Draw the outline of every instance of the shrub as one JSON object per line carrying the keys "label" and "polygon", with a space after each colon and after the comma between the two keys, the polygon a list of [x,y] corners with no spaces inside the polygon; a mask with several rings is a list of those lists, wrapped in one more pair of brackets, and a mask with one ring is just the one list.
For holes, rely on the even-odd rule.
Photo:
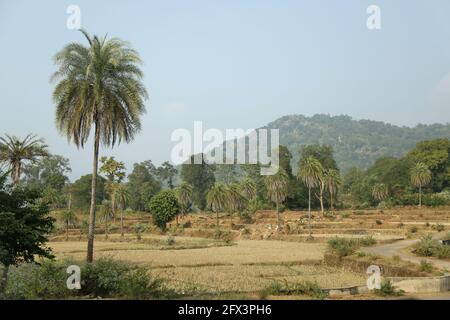
{"label": "shrub", "polygon": [[429,273],[432,272],[433,269],[432,264],[425,260],[421,260],[420,265],[420,271]]}
{"label": "shrub", "polygon": [[402,290],[398,290],[397,288],[393,286],[391,280],[384,278],[381,283],[380,289],[375,289],[374,292],[382,296],[399,296],[403,294],[403,292]]}
{"label": "shrub", "polygon": [[166,244],[170,246],[174,244],[175,244],[175,240],[174,236],[170,235],[166,238]]}
{"label": "shrub", "polygon": [[427,256],[425,257],[433,256],[434,251],[439,244],[437,241],[433,240],[431,236],[427,236],[422,238],[420,242],[415,245],[414,251],[417,255],[422,256]]}
{"label": "shrub", "polygon": [[412,233],[417,233],[418,231],[418,227],[417,226],[413,226],[408,230]]}
{"label": "shrub", "polygon": [[367,236],[365,237],[360,239],[359,241],[362,246],[370,246],[375,245],[377,241],[372,237],[374,236]]}
{"label": "shrub", "polygon": [[441,224],[437,224],[435,227],[435,230],[439,232],[441,232],[445,230],[445,226]]}
{"label": "shrub", "polygon": [[341,257],[346,256],[353,254],[356,250],[358,246],[356,242],[357,241],[355,241],[351,239],[340,238],[336,237],[337,238],[330,239],[328,242],[328,246],[331,250],[331,251],[335,253],[339,256]]}
{"label": "shrub", "polygon": [[135,233],[137,237],[137,240],[141,240],[142,238],[142,233],[144,233],[148,229],[147,225],[141,223],[137,223],[133,225],[133,230]]}
{"label": "shrub", "polygon": [[380,220],[377,220],[375,221],[377,225],[381,225],[384,223]]}
{"label": "shrub", "polygon": [[160,192],[152,197],[148,206],[151,213],[152,213],[154,224],[163,231],[167,230],[166,229],[166,224],[175,218],[180,212],[180,207],[176,195],[174,191],[169,189]]}

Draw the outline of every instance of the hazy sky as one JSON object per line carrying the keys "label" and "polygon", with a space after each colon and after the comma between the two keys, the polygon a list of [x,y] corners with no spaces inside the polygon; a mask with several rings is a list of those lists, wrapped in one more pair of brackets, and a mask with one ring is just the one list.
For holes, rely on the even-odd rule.
{"label": "hazy sky", "polygon": [[[67,8],[70,4],[80,5],[82,27],[94,34],[116,36],[131,42],[144,59],[145,84],[150,94],[142,132],[133,143],[101,152],[125,161],[129,169],[134,162],[151,159],[157,164],[170,158],[170,152],[175,143],[170,141],[170,133],[177,128],[193,129],[193,120],[202,120],[207,128],[255,128],[288,114],[312,115],[316,113],[347,114],[357,119],[364,118],[411,126],[418,123],[449,122],[450,116],[450,2],[446,0],[422,1],[401,0],[391,1],[300,0],[292,1],[235,0],[125,1],[56,1],[44,0],[36,1],[0,0],[0,135],[7,133],[21,136],[33,132],[45,138],[52,152],[70,157],[74,178],[91,170],[92,148],[89,144],[85,150],[78,150],[57,133],[54,123],[54,106],[51,98],[53,86],[48,80],[55,69],[52,60],[53,55],[70,41],[86,42],[80,32],[66,28]],[[381,30],[371,31],[366,28],[367,8],[371,3],[381,7]]]}

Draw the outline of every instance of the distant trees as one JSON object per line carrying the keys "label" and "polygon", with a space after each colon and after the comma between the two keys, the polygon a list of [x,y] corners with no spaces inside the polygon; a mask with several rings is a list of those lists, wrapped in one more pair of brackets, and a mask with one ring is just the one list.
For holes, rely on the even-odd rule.
{"label": "distant trees", "polygon": [[184,182],[175,188],[175,192],[178,202],[180,205],[181,215],[184,216],[188,211],[192,204],[192,202],[193,188],[188,184]]}
{"label": "distant trees", "polygon": [[[90,174],[82,176],[71,185],[70,190],[71,195],[72,199],[72,206],[74,209],[85,210],[89,208],[91,200],[92,176],[93,175]],[[95,199],[96,203],[101,203],[106,197],[106,179],[98,175],[96,181],[96,186]]]}
{"label": "distant trees", "polygon": [[375,200],[379,202],[385,200],[388,195],[388,189],[386,185],[382,183],[378,183],[374,185],[372,189],[372,195]]}
{"label": "distant trees", "polygon": [[66,241],[70,240],[69,239],[69,229],[70,227],[75,225],[77,220],[77,218],[75,212],[72,210],[69,209],[61,211],[60,216],[61,219],[65,226],[66,232]]}
{"label": "distant trees", "polygon": [[284,169],[280,169],[276,174],[267,176],[265,178],[265,184],[267,189],[267,193],[270,200],[276,205],[277,217],[277,224],[279,230],[281,228],[280,209],[280,205],[284,202],[287,197],[288,193],[288,183],[289,181],[288,176]]}
{"label": "distant trees", "polygon": [[341,184],[341,177],[338,171],[334,169],[328,169],[324,171],[325,179],[325,183],[328,189],[328,191],[330,198],[330,210],[334,210],[333,204],[333,200],[337,194],[339,188]]}
{"label": "distant trees", "polygon": [[101,166],[99,172],[105,174],[107,178],[106,190],[109,195],[111,203],[111,208],[114,219],[115,219],[116,213],[115,215],[116,208],[115,191],[126,175],[126,169],[124,163],[119,161],[116,161],[114,157],[101,157],[100,160]]}
{"label": "distant trees", "polygon": [[121,237],[123,240],[124,236],[124,226],[123,215],[127,205],[130,201],[130,194],[126,186],[122,184],[118,184],[117,189],[116,187],[114,191],[115,193],[114,199],[115,198],[117,204],[120,211],[120,223]]}
{"label": "distant trees", "polygon": [[154,176],[155,168],[151,161],[146,161],[139,163],[134,163],[133,170],[130,175],[129,173],[127,187],[130,197],[129,205],[133,210],[138,211],[145,211],[148,209],[147,206],[151,198],[161,190],[161,184],[159,180]]}
{"label": "distant trees", "polygon": [[226,192],[226,186],[222,183],[215,183],[209,190],[207,193],[206,197],[206,201],[207,205],[212,211],[216,213],[216,222],[217,228],[219,225],[219,212],[223,211],[227,203]]}
{"label": "distant trees", "polygon": [[421,207],[422,201],[422,187],[429,184],[431,182],[432,176],[431,172],[425,164],[421,162],[419,162],[412,168],[411,173],[411,183],[414,187],[419,188],[419,207]]}
{"label": "distant trees", "polygon": [[209,189],[215,184],[214,167],[206,163],[203,153],[201,156],[201,164],[194,164],[194,155],[190,159],[190,163],[182,164],[181,172],[181,176],[182,180],[192,186],[193,190],[193,199],[194,203],[200,210],[204,210],[206,208],[207,204],[206,196]]}
{"label": "distant trees", "polygon": [[24,163],[34,163],[43,157],[49,156],[49,153],[43,139],[36,136],[36,135],[30,134],[23,139],[13,136],[5,135],[4,137],[0,137],[0,163],[5,164],[10,172],[14,188],[17,187],[19,183]]}
{"label": "distant trees", "polygon": [[91,36],[83,30],[89,46],[84,46],[78,43],[69,44],[56,54],[54,60],[59,69],[53,75],[52,80],[57,81],[53,95],[56,107],[56,118],[57,126],[61,133],[78,146],[84,147],[90,134],[91,128],[94,128],[94,154],[92,176],[91,204],[90,208],[87,261],[92,263],[93,259],[96,204],[96,195],[99,149],[100,142],[106,146],[113,146],[121,141],[130,142],[140,130],[141,126],[140,117],[145,111],[144,101],[147,97],[147,93],[142,83],[143,74],[139,67],[141,60],[137,52],[129,47],[128,43],[116,38],[109,39]]}
{"label": "distant trees", "polygon": [[156,173],[159,178],[162,182],[166,182],[169,188],[172,189],[174,188],[174,184],[173,181],[174,177],[178,174],[178,170],[171,164],[167,161],[166,161],[161,164],[161,166],[156,169]]}

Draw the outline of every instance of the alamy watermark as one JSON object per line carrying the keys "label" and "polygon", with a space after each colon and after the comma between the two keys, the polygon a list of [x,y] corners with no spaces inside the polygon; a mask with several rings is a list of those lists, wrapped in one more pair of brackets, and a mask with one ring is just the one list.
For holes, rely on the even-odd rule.
{"label": "alamy watermark", "polygon": [[171,140],[178,143],[172,148],[171,157],[171,161],[178,164],[183,163],[200,164],[204,161],[209,164],[261,164],[260,175],[273,175],[277,173],[279,168],[279,129],[271,129],[226,129],[225,134],[219,129],[211,128],[204,131],[203,125],[202,121],[194,121],[194,127],[193,134],[187,129],[181,128],[174,130],[171,136]]}

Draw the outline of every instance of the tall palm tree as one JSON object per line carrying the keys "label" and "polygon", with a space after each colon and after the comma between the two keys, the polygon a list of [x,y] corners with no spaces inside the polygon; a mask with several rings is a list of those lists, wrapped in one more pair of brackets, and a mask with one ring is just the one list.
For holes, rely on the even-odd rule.
{"label": "tall palm tree", "polygon": [[388,195],[388,191],[387,186],[383,183],[378,183],[374,185],[372,189],[372,195],[375,200],[380,202],[384,200]]}
{"label": "tall palm tree", "polygon": [[431,172],[426,164],[422,163],[423,162],[418,162],[411,170],[411,182],[414,187],[419,188],[419,207],[421,207],[422,189],[422,187],[429,184],[431,182],[432,176]]}
{"label": "tall palm tree", "polygon": [[337,194],[337,191],[341,183],[341,177],[338,171],[334,169],[327,169],[329,170],[325,170],[325,177],[326,183],[330,197],[330,208],[333,212],[334,209],[333,204],[333,196]]}
{"label": "tall palm tree", "polygon": [[105,239],[107,240],[109,237],[109,224],[110,220],[113,216],[112,204],[110,200],[103,200],[101,205],[100,208],[100,217],[103,222],[104,222],[105,230]]}
{"label": "tall palm tree", "polygon": [[320,162],[316,158],[309,156],[311,157],[302,158],[299,163],[298,178],[301,179],[308,189],[308,207],[309,225],[310,237],[312,233],[311,226],[311,189],[312,189],[318,186],[323,176],[324,169]]}
{"label": "tall palm tree", "polygon": [[289,179],[287,173],[283,169],[279,169],[277,173],[273,175],[266,176],[264,181],[267,189],[267,193],[272,202],[276,204],[277,217],[277,221],[278,231],[280,228],[280,210],[279,205],[284,202],[288,194],[288,187]]}
{"label": "tall palm tree", "polygon": [[225,208],[226,202],[226,188],[224,184],[220,183],[215,183],[208,192],[206,198],[207,202],[207,206],[214,212],[216,213],[216,222],[217,228],[219,225],[219,212],[223,210]]}
{"label": "tall palm tree", "polygon": [[233,213],[239,212],[244,208],[247,201],[247,200],[241,192],[241,187],[238,183],[234,183],[229,185],[226,189],[226,207],[228,210],[230,214],[230,222],[231,222],[233,215]]}
{"label": "tall palm tree", "polygon": [[128,190],[125,185],[121,184],[118,184],[116,188],[114,190],[114,196],[115,202],[118,206],[120,210],[121,230],[121,237],[123,240],[124,236],[124,231],[123,214],[127,204],[130,200],[130,195]]}
{"label": "tall palm tree", "polygon": [[0,163],[5,163],[11,174],[13,185],[15,188],[19,183],[24,162],[29,162],[34,163],[43,157],[49,156],[49,152],[47,150],[47,146],[42,138],[37,138],[37,135],[29,134],[23,139],[13,136],[5,135],[4,137],[0,137]]}
{"label": "tall palm tree", "polygon": [[182,217],[183,216],[188,212],[188,210],[192,203],[193,190],[192,186],[184,182],[178,186],[176,187],[175,192],[179,205],[180,203]]}
{"label": "tall palm tree", "polygon": [[87,261],[93,262],[95,220],[96,202],[95,198],[98,167],[100,141],[105,146],[113,146],[121,141],[130,142],[141,129],[140,117],[145,111],[144,101],[148,96],[142,82],[143,74],[139,67],[141,60],[137,52],[130,48],[129,44],[117,38],[106,39],[95,36],[91,37],[87,32],[82,31],[88,42],[88,47],[78,43],[71,43],[56,54],[54,59],[58,69],[52,77],[52,81],[57,81],[53,95],[56,106],[56,120],[57,126],[61,133],[67,137],[69,142],[73,141],[77,147],[84,147],[93,127],[94,133],[94,151],[88,238]]}

